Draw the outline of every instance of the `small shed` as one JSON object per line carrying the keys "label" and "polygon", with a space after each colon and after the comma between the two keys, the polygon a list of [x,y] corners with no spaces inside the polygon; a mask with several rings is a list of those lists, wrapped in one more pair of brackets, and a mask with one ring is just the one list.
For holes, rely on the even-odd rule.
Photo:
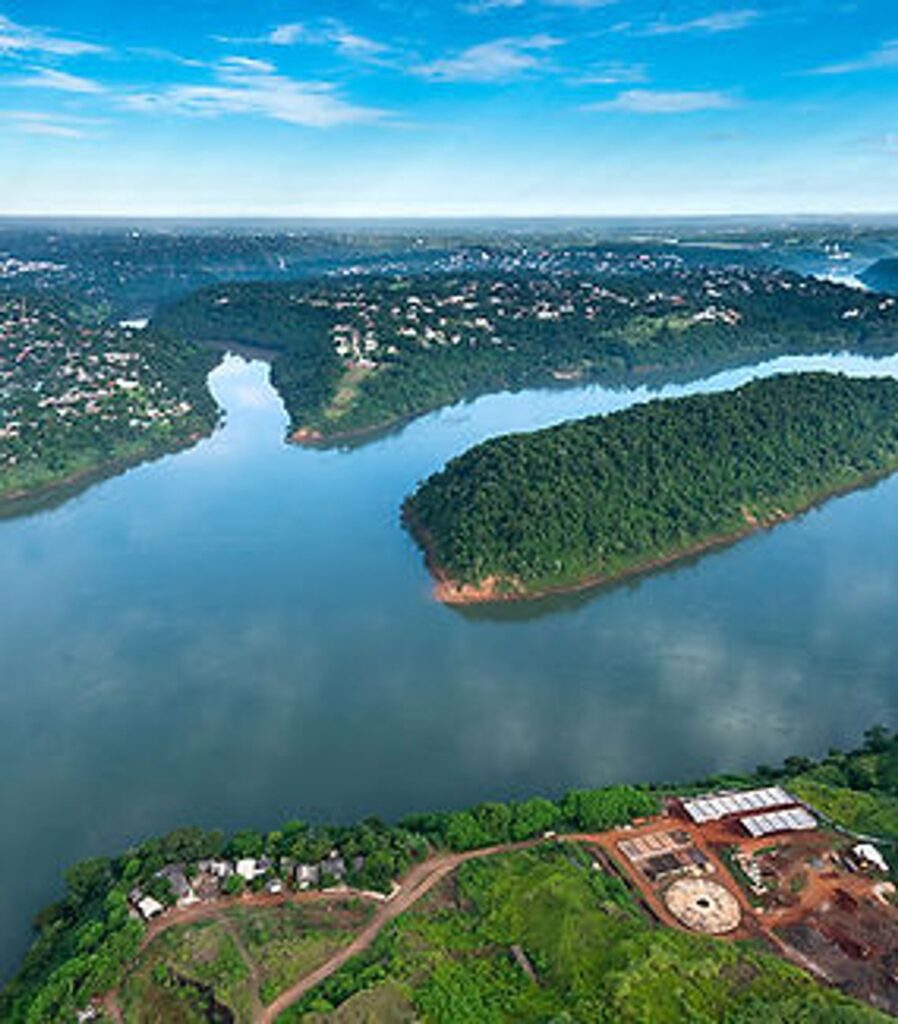
{"label": "small shed", "polygon": [[144,920],[148,921],[158,916],[164,912],[164,906],[158,901],[150,896],[144,896],[137,902],[136,906],[138,911]]}
{"label": "small shed", "polygon": [[318,885],[320,878],[320,870],[318,865],[306,864],[299,864],[296,868],[295,873],[295,877],[297,885],[302,891]]}
{"label": "small shed", "polygon": [[890,869],[888,863],[880,851],[871,843],[861,843],[856,845],[852,849],[852,855],[859,867],[864,870],[871,869],[888,874]]}

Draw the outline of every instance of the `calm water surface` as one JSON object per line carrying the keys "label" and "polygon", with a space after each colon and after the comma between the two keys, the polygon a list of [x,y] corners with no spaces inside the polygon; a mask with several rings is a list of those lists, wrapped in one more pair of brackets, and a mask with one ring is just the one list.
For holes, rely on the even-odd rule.
{"label": "calm water surface", "polygon": [[[688,777],[851,743],[875,720],[898,726],[898,478],[830,503],[801,519],[670,571],[615,588],[541,603],[459,612],[434,603],[420,554],[399,524],[398,503],[420,478],[483,437],[621,407],[653,396],[646,389],[612,392],[598,387],[494,396],[425,417],[396,434],[350,451],[308,451],[282,444],[287,419],[262,364],[230,355],[210,378],[227,425],[197,447],[101,484],[54,510],[0,523],[0,975],[8,974],[27,940],[29,915],[55,895],[63,866],[183,824],[268,827],[292,816],[341,820],[463,804],[614,781]],[[898,360],[788,359],[664,390],[663,395],[732,387],[758,374],[816,368],[898,376]]]}

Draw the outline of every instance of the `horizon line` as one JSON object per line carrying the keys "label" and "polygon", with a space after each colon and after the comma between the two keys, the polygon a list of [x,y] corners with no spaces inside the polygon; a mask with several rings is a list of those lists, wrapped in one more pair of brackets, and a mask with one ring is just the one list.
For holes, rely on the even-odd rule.
{"label": "horizon line", "polygon": [[294,221],[315,222],[334,221],[405,222],[512,221],[585,221],[737,220],[780,219],[813,220],[859,218],[865,219],[898,218],[898,208],[881,210],[795,211],[676,213],[532,213],[423,213],[419,214],[337,213],[330,214],[266,213],[158,213],[116,212],[92,213],[32,212],[0,213],[0,221],[43,220],[77,220],[208,221]]}

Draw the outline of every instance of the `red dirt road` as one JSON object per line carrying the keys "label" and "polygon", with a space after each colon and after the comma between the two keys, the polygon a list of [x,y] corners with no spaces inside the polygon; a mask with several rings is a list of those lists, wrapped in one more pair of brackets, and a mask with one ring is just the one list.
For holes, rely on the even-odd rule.
{"label": "red dirt road", "polygon": [[[254,1024],[271,1024],[285,1011],[318,985],[335,974],[349,961],[369,948],[386,926],[410,908],[461,865],[469,861],[534,847],[543,842],[586,843],[613,857],[613,861],[663,925],[680,930],[688,930],[670,914],[656,891],[633,865],[629,864],[618,848],[618,842],[672,827],[688,832],[693,844],[706,855],[714,870],[714,875],[738,900],[742,913],[742,925],[727,938],[763,937],[771,943],[781,955],[821,978],[822,972],[798,952],[785,944],[772,930],[775,922],[761,919],[716,853],[709,839],[718,838],[680,820],[655,818],[642,824],[597,834],[577,833],[505,844],[454,854],[439,854],[415,866],[403,880],[391,898],[378,904],[372,919],[353,940],[313,971],[299,978],[265,1008],[258,997],[258,984],[254,985]],[[370,894],[347,890],[343,892],[307,892],[273,896],[262,894],[240,896],[170,911],[149,925],[141,949],[167,929],[205,919],[219,918],[229,906],[275,906],[285,903],[319,902],[343,898],[372,898]],[[113,1020],[122,1021],[116,992],[110,992],[104,1001],[106,1011]]]}

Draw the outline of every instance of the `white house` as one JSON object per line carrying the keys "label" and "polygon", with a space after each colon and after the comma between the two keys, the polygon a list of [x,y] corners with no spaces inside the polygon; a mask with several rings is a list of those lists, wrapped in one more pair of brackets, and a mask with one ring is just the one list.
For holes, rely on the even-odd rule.
{"label": "white house", "polygon": [[888,874],[889,870],[889,866],[882,854],[875,846],[869,843],[856,844],[852,849],[852,853],[860,866],[864,868],[872,868],[878,871]]}
{"label": "white house", "polygon": [[145,920],[148,921],[163,913],[165,908],[159,901],[150,896],[144,896],[136,904],[138,911]]}
{"label": "white house", "polygon": [[242,858],[236,862],[235,870],[237,874],[244,878],[247,881],[253,881],[254,879],[263,875],[272,867],[271,861],[266,858],[259,860],[252,858]]}

